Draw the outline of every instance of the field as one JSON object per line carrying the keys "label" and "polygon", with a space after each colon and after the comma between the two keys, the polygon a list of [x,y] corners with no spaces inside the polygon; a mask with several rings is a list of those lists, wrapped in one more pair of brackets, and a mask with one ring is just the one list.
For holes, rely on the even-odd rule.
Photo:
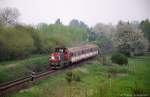
{"label": "field", "polygon": [[[150,56],[146,55],[148,56],[134,57],[129,59],[129,64],[128,66],[108,65],[103,65],[97,60],[91,61],[83,65],[72,70],[62,70],[50,76],[48,79],[41,81],[36,82],[31,88],[22,90],[9,96],[10,97],[129,97],[136,96],[141,97],[145,97],[149,95],[150,95],[150,65]],[[67,76],[66,73],[70,72],[68,71],[72,71],[78,78],[77,80],[70,83],[66,80]]]}

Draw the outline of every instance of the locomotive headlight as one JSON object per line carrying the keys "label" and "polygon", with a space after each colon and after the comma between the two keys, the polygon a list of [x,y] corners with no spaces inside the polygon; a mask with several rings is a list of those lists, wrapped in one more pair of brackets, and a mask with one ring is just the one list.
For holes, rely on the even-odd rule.
{"label": "locomotive headlight", "polygon": [[54,60],[56,58],[53,56],[51,56],[51,59]]}

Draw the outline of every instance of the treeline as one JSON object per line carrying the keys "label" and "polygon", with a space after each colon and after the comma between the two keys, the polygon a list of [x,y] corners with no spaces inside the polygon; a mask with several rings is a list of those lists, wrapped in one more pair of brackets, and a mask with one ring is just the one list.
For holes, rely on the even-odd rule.
{"label": "treeline", "polygon": [[145,52],[150,51],[150,22],[147,18],[146,20],[140,21],[133,21],[127,22],[123,21],[119,21],[117,25],[108,24],[98,23],[92,28],[90,33],[89,33],[90,38],[89,39],[96,42],[99,46],[103,54],[109,54],[112,52],[119,52],[124,54],[128,56],[132,56],[143,55]]}
{"label": "treeline", "polygon": [[32,54],[39,54],[46,53],[50,53],[54,47],[59,45],[63,45],[80,42],[86,40],[86,32],[84,29],[80,28],[76,28],[62,25],[58,24],[49,24],[51,25],[45,24],[40,24],[35,28],[31,26],[21,25],[9,26],[5,26],[1,24],[0,29],[0,58],[1,62],[3,60],[20,59],[24,58]]}
{"label": "treeline", "polygon": [[20,59],[24,58],[33,54],[48,54],[52,51],[54,47],[59,46],[67,45],[75,43],[79,43],[84,41],[87,39],[87,35],[86,31],[87,30],[82,27],[66,26],[61,23],[60,19],[57,20],[56,23],[52,24],[49,24],[41,23],[35,26],[20,24],[22,23],[18,23],[19,12],[17,9],[13,8],[5,8],[0,10],[0,61],[16,59]]}
{"label": "treeline", "polygon": [[33,54],[48,54],[52,51],[54,47],[59,46],[64,46],[72,44],[77,44],[83,42],[94,42],[100,47],[101,53],[102,54],[104,54],[116,51],[116,52],[120,52],[129,55],[140,55],[144,53],[148,48],[150,51],[150,21],[147,19],[140,22],[136,21],[126,22],[121,21],[116,25],[98,23],[93,27],[89,27],[83,22],[75,19],[71,20],[69,25],[63,25],[59,18],[54,24],[51,24],[41,23],[35,26],[27,25],[22,24],[18,22],[18,18],[20,14],[18,10],[14,8],[3,8],[5,9],[0,9],[0,61],[25,58]]}

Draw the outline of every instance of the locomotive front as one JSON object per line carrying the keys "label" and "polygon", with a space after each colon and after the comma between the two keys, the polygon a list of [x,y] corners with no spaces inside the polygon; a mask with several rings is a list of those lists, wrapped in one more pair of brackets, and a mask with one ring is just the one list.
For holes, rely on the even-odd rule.
{"label": "locomotive front", "polygon": [[54,53],[52,53],[49,59],[49,64],[51,67],[52,68],[60,68],[64,67],[64,64],[65,66],[68,62],[68,53],[66,48],[55,48],[55,49]]}

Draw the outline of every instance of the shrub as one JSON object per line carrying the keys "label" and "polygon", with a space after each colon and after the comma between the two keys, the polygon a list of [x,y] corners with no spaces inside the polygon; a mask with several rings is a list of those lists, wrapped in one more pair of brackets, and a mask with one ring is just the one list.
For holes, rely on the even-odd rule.
{"label": "shrub", "polygon": [[81,81],[80,77],[76,72],[72,71],[68,71],[66,74],[66,79],[68,83],[72,83],[74,80],[74,82],[78,82]]}
{"label": "shrub", "polygon": [[120,53],[114,53],[111,58],[112,62],[120,65],[127,64],[128,64],[128,60],[126,56]]}

